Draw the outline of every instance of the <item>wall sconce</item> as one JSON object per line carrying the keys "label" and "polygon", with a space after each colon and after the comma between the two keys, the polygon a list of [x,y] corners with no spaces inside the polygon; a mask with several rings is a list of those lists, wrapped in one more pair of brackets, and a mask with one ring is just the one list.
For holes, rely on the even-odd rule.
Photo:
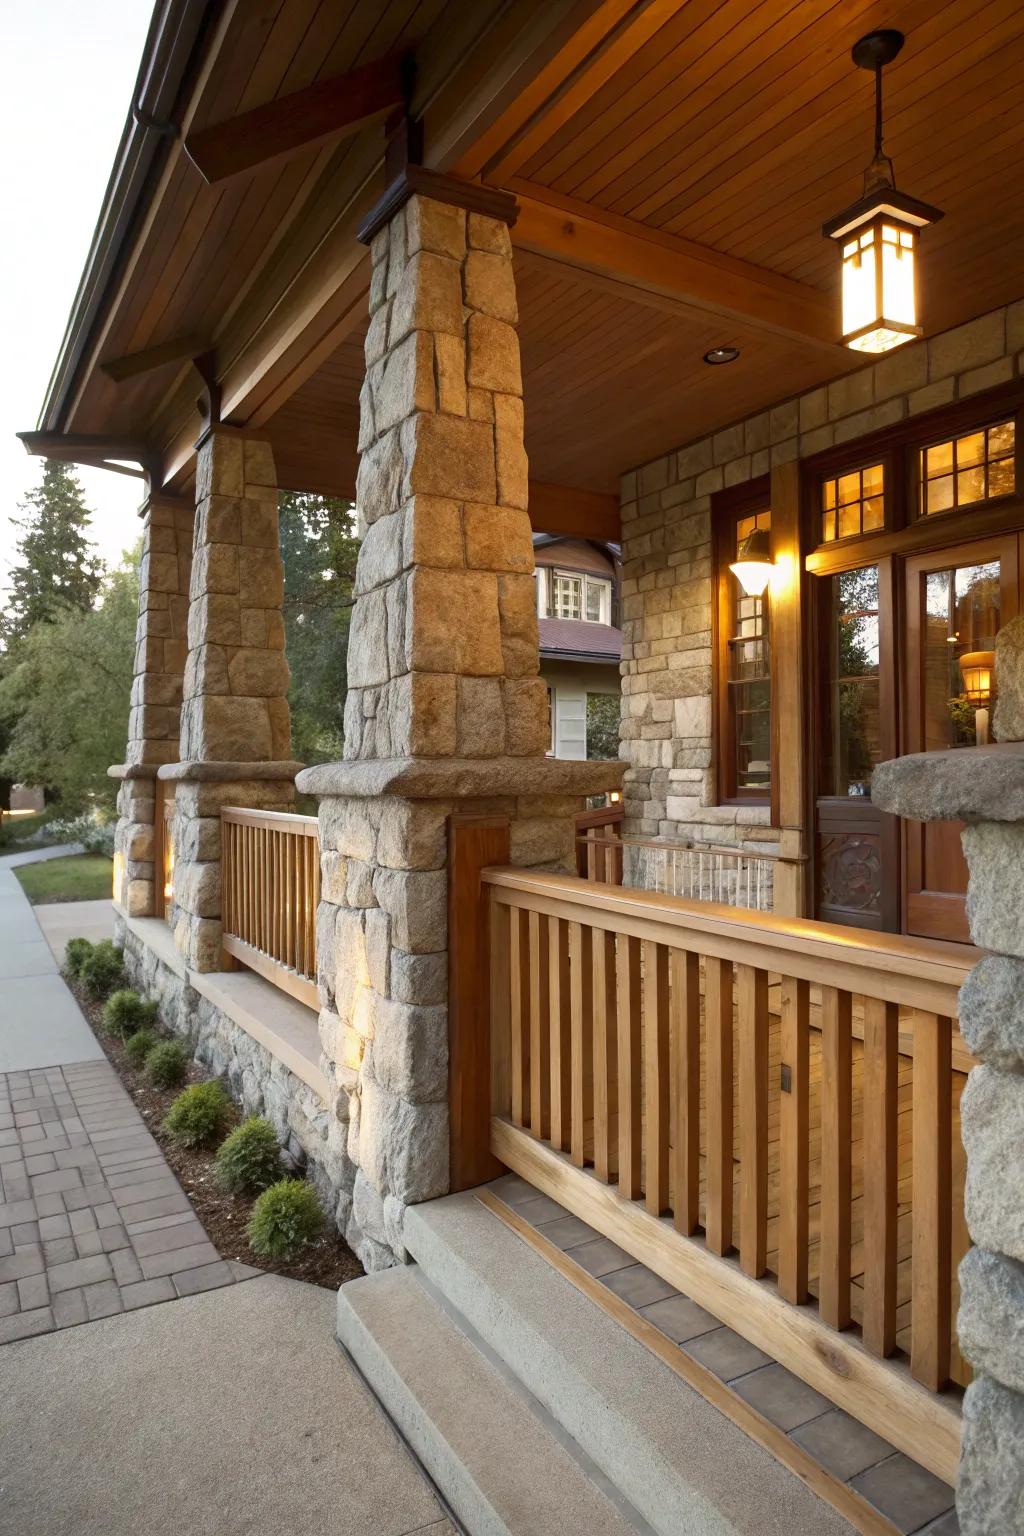
{"label": "wall sconce", "polygon": [[763,528],[753,530],[744,540],[739,549],[736,561],[729,566],[747,595],[757,597],[763,594],[771,578],[773,570],[769,532]]}
{"label": "wall sconce", "polygon": [[858,67],[875,71],[875,139],[873,160],[864,173],[864,196],[823,226],[823,235],[839,243],[841,249],[842,343],[852,349],[873,354],[883,353],[922,335],[919,319],[916,261],[918,232],[943,216],[940,210],[896,190],[892,162],[883,150],[882,68],[898,56],[905,40],[902,32],[885,29],[862,37],[852,48],[852,60]]}
{"label": "wall sconce", "polygon": [[964,653],[958,660],[967,701],[979,704],[975,714],[976,745],[987,745],[989,740],[989,703],[992,695],[995,660],[995,651],[977,651]]}

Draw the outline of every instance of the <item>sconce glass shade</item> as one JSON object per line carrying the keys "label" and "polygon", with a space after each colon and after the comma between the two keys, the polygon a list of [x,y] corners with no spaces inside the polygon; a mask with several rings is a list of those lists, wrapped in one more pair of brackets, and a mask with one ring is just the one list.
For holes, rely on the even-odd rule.
{"label": "sconce glass shade", "polygon": [[958,659],[967,699],[973,702],[986,703],[991,698],[995,660],[995,653],[991,651],[966,652]]}
{"label": "sconce glass shade", "polygon": [[752,531],[744,540],[738,552],[737,560],[729,567],[748,596],[761,596],[768,585],[773,571],[770,549],[770,537],[767,529],[761,528]]}

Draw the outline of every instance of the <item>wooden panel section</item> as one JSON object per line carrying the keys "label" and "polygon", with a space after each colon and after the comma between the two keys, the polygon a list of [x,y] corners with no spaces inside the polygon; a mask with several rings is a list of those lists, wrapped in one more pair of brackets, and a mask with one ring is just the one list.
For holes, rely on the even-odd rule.
{"label": "wooden panel section", "polygon": [[700,1093],[701,1025],[700,963],[697,953],[672,949],[670,966],[671,990],[671,1033],[674,1056],[673,1073],[675,1116],[673,1144],[673,1218],[676,1229],[687,1235],[695,1231],[699,1220],[700,1164]]}
{"label": "wooden panel section", "polygon": [[607,1182],[615,1176],[617,1156],[616,1118],[617,1114],[617,1046],[616,947],[614,934],[594,932],[592,936],[593,992],[593,1079],[594,1165],[596,1176]]}
{"label": "wooden panel section", "polygon": [[584,1164],[586,1123],[593,1116],[593,996],[592,931],[578,922],[569,922],[570,987],[571,1116],[571,1153],[573,1163],[582,1168]]}
{"label": "wooden panel section", "polygon": [[548,962],[550,1038],[550,1138],[554,1146],[567,1152],[570,1148],[572,1112],[571,996],[569,939],[568,924],[557,918],[549,918],[548,923],[549,953]]}
{"label": "wooden panel section", "polygon": [[528,1125],[530,1112],[529,1095],[530,1084],[529,1069],[529,996],[530,992],[529,969],[528,913],[515,910],[510,913],[510,968],[511,1116],[513,1124],[520,1126]]}
{"label": "wooden panel section", "polygon": [[809,1096],[809,983],[784,976],[781,986],[780,1139],[780,1182],[785,1195],[780,1207],[778,1273],[780,1295],[795,1305],[805,1302],[808,1294]]}
{"label": "wooden panel section", "polygon": [[745,1272],[756,1278],[764,1273],[767,1259],[768,1151],[768,978],[765,972],[742,964],[737,969],[737,1028],[738,1044],[740,1171],[740,1261]]}
{"label": "wooden panel section", "polygon": [[529,1018],[530,1128],[533,1135],[546,1140],[550,1134],[550,1008],[548,919],[533,911],[528,916]]}
{"label": "wooden panel section", "polygon": [[914,1067],[913,1118],[913,1289],[911,1367],[916,1379],[937,1391],[949,1376],[950,1356],[951,1205],[951,1142],[945,1131],[948,1121],[951,1090],[950,1060],[951,1020],[940,1016],[927,1020],[917,1034]]}
{"label": "wooden panel section", "polygon": [[620,1193],[627,1199],[638,1199],[642,1192],[641,1172],[642,1100],[643,1083],[641,1013],[641,943],[635,939],[624,938],[619,941],[616,974],[617,993],[618,1127],[618,1172]]}
{"label": "wooden panel section", "polygon": [[670,1206],[671,1098],[670,955],[661,945],[644,944],[643,949],[643,1047],[644,1087],[643,1120],[644,1171],[644,1193],[646,1208],[657,1216]]}
{"label": "wooden panel section", "polygon": [[707,1159],[706,1239],[711,1251],[720,1255],[729,1252],[733,1243],[733,969],[728,961],[708,958],[705,963],[706,1073]]}
{"label": "wooden panel section", "polygon": [[[863,1334],[866,1347],[880,1356],[889,1355],[895,1347],[897,1326],[898,1196],[898,1009],[893,1005],[867,998],[864,1003],[864,1148],[864,1277]],[[946,1126],[940,1133],[948,1137]]]}
{"label": "wooden panel section", "polygon": [[[222,924],[226,970],[239,960],[313,1008],[319,1008],[316,981],[316,910],[319,899],[320,871],[317,817],[226,807],[221,812],[222,886]],[[306,899],[299,904],[291,899],[292,870],[300,864],[308,870]]]}

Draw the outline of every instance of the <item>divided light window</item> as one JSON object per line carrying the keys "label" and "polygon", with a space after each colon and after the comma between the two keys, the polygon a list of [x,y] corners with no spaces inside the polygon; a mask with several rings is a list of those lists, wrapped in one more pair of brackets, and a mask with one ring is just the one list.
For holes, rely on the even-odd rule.
{"label": "divided light window", "polygon": [[940,442],[920,450],[919,479],[919,515],[924,517],[955,510],[1014,493],[1016,487],[1015,466],[1015,422],[1012,419]]}
{"label": "divided light window", "polygon": [[611,582],[578,574],[555,572],[552,577],[551,593],[552,617],[571,619],[607,624],[611,623]]}
{"label": "divided light window", "polygon": [[[759,798],[769,793],[771,765],[771,704],[768,593],[755,597],[746,594],[735,577],[730,575],[730,632],[728,637],[726,690],[731,763],[727,763],[731,794]],[[744,542],[755,529],[770,530],[771,512],[764,510],[736,520],[733,559]]]}
{"label": "divided light window", "polygon": [[826,543],[882,529],[885,525],[884,480],[884,464],[878,463],[825,479],[822,484],[822,542]]}

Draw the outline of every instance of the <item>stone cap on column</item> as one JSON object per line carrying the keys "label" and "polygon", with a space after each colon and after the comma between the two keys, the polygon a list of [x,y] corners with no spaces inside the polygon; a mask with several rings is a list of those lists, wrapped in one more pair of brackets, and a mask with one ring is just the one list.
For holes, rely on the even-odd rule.
{"label": "stone cap on column", "polygon": [[132,780],[155,779],[158,774],[159,764],[138,763],[140,764],[121,764],[108,767],[107,776],[116,780]]}
{"label": "stone cap on column", "polygon": [[1012,822],[1024,821],[1024,741],[909,755],[876,765],[871,780],[871,802],[882,811],[921,821],[941,821],[946,820]]}
{"label": "stone cap on column", "polygon": [[289,760],[240,762],[236,761],[204,761],[193,760],[161,765],[155,775],[161,780],[170,781],[215,782],[281,780],[293,781],[304,766],[301,762]]}
{"label": "stone cap on column", "polygon": [[364,798],[390,795],[410,799],[485,798],[522,795],[589,796],[620,788],[626,764],[618,760],[573,760],[497,757],[484,759],[439,758],[344,761],[307,767],[297,778],[298,791],[318,796]]}

